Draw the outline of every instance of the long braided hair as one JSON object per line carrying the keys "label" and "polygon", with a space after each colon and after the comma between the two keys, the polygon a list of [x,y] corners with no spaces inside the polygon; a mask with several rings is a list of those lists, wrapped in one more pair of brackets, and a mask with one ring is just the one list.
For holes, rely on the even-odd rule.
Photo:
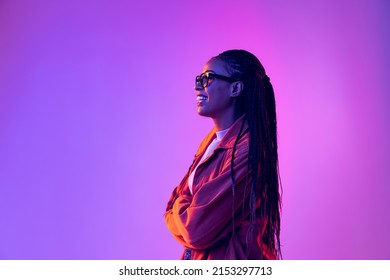
{"label": "long braided hair", "polygon": [[[243,83],[243,91],[239,96],[237,102],[238,109],[245,113],[249,132],[249,169],[252,175],[252,180],[250,184],[249,209],[250,217],[250,232],[252,227],[252,231],[257,218],[263,217],[267,220],[265,231],[260,242],[266,245],[270,253],[278,259],[281,259],[280,238],[280,221],[281,199],[279,189],[281,189],[278,160],[277,129],[276,113],[274,92],[269,78],[266,74],[264,68],[256,56],[245,50],[228,50],[211,59],[218,59],[224,62],[231,77]],[[232,171],[232,191],[234,196],[234,187],[235,181],[234,174]],[[233,172],[234,161],[234,146],[231,164],[231,169]],[[249,231],[248,240],[250,245],[252,236]],[[238,135],[235,147],[240,136]]]}

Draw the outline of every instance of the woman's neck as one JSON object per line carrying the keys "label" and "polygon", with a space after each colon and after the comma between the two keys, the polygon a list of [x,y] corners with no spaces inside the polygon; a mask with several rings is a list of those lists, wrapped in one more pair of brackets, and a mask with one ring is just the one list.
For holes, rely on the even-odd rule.
{"label": "woman's neck", "polygon": [[213,118],[214,123],[216,131],[222,131],[229,128],[234,122],[242,116],[242,114],[232,114],[228,116],[224,116],[223,118]]}

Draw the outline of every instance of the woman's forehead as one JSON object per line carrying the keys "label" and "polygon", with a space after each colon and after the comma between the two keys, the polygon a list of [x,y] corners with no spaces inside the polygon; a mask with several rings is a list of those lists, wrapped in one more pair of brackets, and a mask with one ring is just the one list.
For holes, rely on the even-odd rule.
{"label": "woman's forehead", "polygon": [[226,65],[223,61],[214,58],[210,60],[204,65],[202,73],[208,71],[212,71],[219,74],[224,75],[228,74],[227,70],[226,69]]}

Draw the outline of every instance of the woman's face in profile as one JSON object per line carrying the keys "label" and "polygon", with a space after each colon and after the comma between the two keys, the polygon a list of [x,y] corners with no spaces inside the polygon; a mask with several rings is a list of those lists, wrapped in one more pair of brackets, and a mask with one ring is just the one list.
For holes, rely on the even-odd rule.
{"label": "woman's face in profile", "polygon": [[[201,84],[197,82],[195,87],[197,98],[197,111],[199,115],[214,118],[219,118],[223,116],[228,110],[233,108],[233,103],[232,99],[230,95],[231,87],[231,83],[217,78],[215,77],[209,76],[207,86],[203,88]],[[203,68],[202,74],[207,72],[214,73],[220,75],[229,77],[230,76],[225,67],[225,63],[218,59],[211,59]]]}

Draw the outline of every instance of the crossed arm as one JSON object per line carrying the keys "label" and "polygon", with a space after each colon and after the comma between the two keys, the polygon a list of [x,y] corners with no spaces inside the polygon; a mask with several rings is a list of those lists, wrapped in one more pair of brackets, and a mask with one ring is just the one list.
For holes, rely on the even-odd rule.
{"label": "crossed arm", "polygon": [[206,249],[222,238],[227,236],[233,229],[233,215],[235,226],[239,225],[247,214],[242,212],[242,204],[249,199],[249,187],[246,187],[250,179],[248,172],[248,156],[247,151],[237,153],[234,161],[235,187],[233,198],[230,159],[224,164],[222,170],[218,175],[202,185],[193,189],[199,189],[193,196],[188,192],[177,196],[177,187],[174,191],[164,217],[168,227],[175,239],[188,248],[198,250]]}

